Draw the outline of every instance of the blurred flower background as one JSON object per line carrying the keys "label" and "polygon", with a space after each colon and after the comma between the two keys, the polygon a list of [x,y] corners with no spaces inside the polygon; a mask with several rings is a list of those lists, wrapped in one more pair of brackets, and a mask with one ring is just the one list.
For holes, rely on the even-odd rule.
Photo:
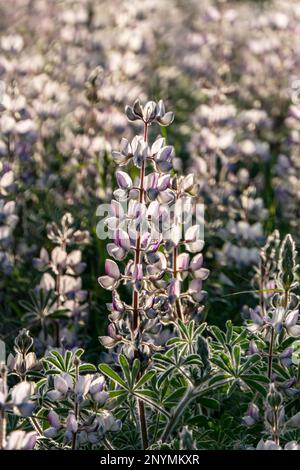
{"label": "blurred flower background", "polygon": [[[255,289],[260,249],[275,228],[280,230],[282,236],[289,231],[299,244],[300,161],[299,157],[300,117],[297,82],[300,78],[300,4],[292,0],[269,1],[167,0],[15,0],[0,4],[0,287],[1,337],[9,343],[21,326],[30,326],[38,335],[37,346],[56,345],[55,324],[60,316],[66,317],[63,339],[70,348],[79,343],[98,357],[99,351],[98,335],[104,333],[107,323],[105,303],[111,298],[98,284],[97,276],[104,271],[105,242],[98,239],[96,232],[98,204],[110,201],[115,181],[111,151],[118,148],[121,137],[133,138],[135,125],[128,122],[123,107],[138,98],[142,101],[161,98],[176,115],[172,127],[163,129],[163,136],[174,145],[176,152],[175,167],[182,173],[194,172],[199,186],[199,201],[205,203],[205,260],[211,274],[206,286],[208,293],[207,306],[203,315],[221,327],[229,318],[240,324],[244,304],[256,304],[255,292],[237,293]],[[52,334],[45,339],[50,324]]]}

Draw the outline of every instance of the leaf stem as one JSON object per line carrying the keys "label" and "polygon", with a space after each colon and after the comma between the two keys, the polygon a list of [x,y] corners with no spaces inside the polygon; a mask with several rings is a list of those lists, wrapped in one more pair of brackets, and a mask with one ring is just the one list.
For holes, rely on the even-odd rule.
{"label": "leaf stem", "polygon": [[186,392],[173,411],[171,417],[166,426],[161,436],[162,442],[167,442],[168,439],[184,413],[188,405],[195,399],[200,396],[204,394],[228,383],[228,379],[223,381],[219,382],[210,386],[203,388],[203,384],[196,387],[189,386],[186,391]]}
{"label": "leaf stem", "polygon": [[[79,404],[78,399],[76,394],[75,392],[74,405],[74,411],[75,419],[78,425],[79,413]],[[75,431],[74,433],[73,431],[72,442],[72,450],[76,450],[77,448],[77,431]],[[76,386],[79,376],[79,364],[76,360],[75,369],[75,375],[76,377],[75,382],[75,386]]]}
{"label": "leaf stem", "polygon": [[275,328],[271,327],[271,337],[269,346],[268,361],[268,377],[271,382],[272,371],[273,357],[274,338],[274,329]]}

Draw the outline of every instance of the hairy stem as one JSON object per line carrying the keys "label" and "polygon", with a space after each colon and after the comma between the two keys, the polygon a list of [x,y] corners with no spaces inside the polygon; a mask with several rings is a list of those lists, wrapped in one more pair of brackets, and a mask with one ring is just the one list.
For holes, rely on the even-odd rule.
{"label": "hairy stem", "polygon": [[274,338],[274,329],[275,328],[271,327],[271,337],[269,346],[268,361],[268,376],[269,380],[271,380],[272,372],[273,356]]}
{"label": "hairy stem", "polygon": [[[139,292],[134,288],[133,295],[133,321],[132,325],[133,333],[138,328],[139,320],[139,316],[138,312],[139,306]],[[135,258],[134,260],[135,266],[140,264],[141,258],[141,237],[140,228],[138,228],[135,247]],[[139,202],[142,203],[144,199],[144,189],[145,167],[145,162],[143,161],[141,166],[140,173],[139,199]],[[147,143],[148,135],[148,126],[145,122],[144,129],[144,139]]]}
{"label": "hairy stem", "polygon": [[189,386],[186,391],[184,395],[172,412],[172,415],[167,424],[161,436],[162,442],[167,442],[170,436],[175,428],[178,424],[186,409],[190,404],[194,400],[202,395],[228,383],[228,379],[223,381],[219,382],[210,386],[203,388],[203,384],[196,387]]}
{"label": "hairy stem", "polygon": [[280,445],[280,438],[279,440],[280,433],[278,425],[278,410],[277,406],[274,410],[274,419],[273,436],[274,440],[277,445]]}
{"label": "hairy stem", "polygon": [[[4,409],[5,408],[1,408],[0,413],[0,450],[5,448],[6,442],[6,417]],[[0,364],[1,370],[2,386],[0,391],[3,393],[4,397],[6,396],[7,392],[7,372],[6,368],[4,364]]]}
{"label": "hairy stem", "polygon": [[265,301],[264,294],[265,276],[265,268],[263,262],[263,261],[261,258],[260,265],[260,303],[263,315],[265,314]]}
{"label": "hairy stem", "polygon": [[144,396],[141,397],[138,393],[134,393],[135,396],[139,398],[140,398],[140,400],[148,404],[152,407],[154,408],[160,413],[164,415],[168,418],[170,418],[170,415],[168,411],[167,411],[158,404],[153,401],[152,401]]}
{"label": "hairy stem", "polygon": [[[147,424],[146,420],[144,403],[139,398],[137,401],[137,410],[139,419],[142,441],[143,450],[148,447],[148,439]],[[133,338],[135,333],[139,326],[139,293],[137,289],[133,288],[133,311],[132,332]],[[140,173],[139,198],[139,202],[143,204],[144,198],[144,189],[145,167],[145,161],[143,161],[141,166]],[[135,257],[134,262],[136,267],[141,261],[141,232],[139,226],[136,240],[135,251]],[[144,141],[147,142],[148,138],[148,125],[146,122],[144,125]]]}
{"label": "hairy stem", "polygon": [[[177,264],[178,248],[175,246],[173,249],[173,277],[175,281],[177,278],[178,273],[177,268]],[[181,307],[180,299],[176,299],[175,303],[176,307],[176,309],[177,317],[182,320],[183,318],[182,314]]]}
{"label": "hairy stem", "polygon": [[[273,353],[275,337],[275,332],[273,327],[271,327],[271,335],[269,347],[268,358],[268,377],[271,381],[272,372],[273,358],[274,357]],[[284,308],[286,311],[288,307],[289,295],[289,291],[287,290],[285,290],[284,295]]]}
{"label": "hairy stem", "polygon": [[[79,415],[79,403],[77,397],[75,393],[74,409],[74,413],[77,424],[78,423]],[[72,450],[76,450],[77,448],[77,432],[74,432],[72,438]],[[75,365],[75,375],[76,377],[75,386],[77,382],[79,377],[79,365],[77,362]]]}
{"label": "hairy stem", "polygon": [[4,449],[6,442],[6,419],[4,410],[1,410],[0,413],[0,448],[1,450]]}
{"label": "hairy stem", "polygon": [[142,439],[142,443],[143,449],[147,449],[148,447],[148,436],[146,418],[145,413],[145,409],[144,404],[142,400],[138,400],[137,405],[138,403],[138,412],[140,424],[141,433]]}
{"label": "hairy stem", "polygon": [[170,435],[178,423],[184,413],[186,408],[195,397],[194,395],[195,389],[192,387],[188,387],[185,394],[173,411],[172,415],[165,428],[161,437],[162,442],[166,442],[168,439]]}
{"label": "hairy stem", "polygon": [[[173,248],[173,258],[172,262],[173,270],[173,276],[174,280],[176,280],[178,275],[177,261],[178,253],[178,248],[179,247],[175,246]],[[183,320],[183,315],[182,313],[180,299],[176,299],[175,303],[176,309],[177,318]],[[176,227],[178,220],[177,222],[177,217],[175,217],[174,224]],[[178,199],[178,192],[176,192],[176,202]]]}

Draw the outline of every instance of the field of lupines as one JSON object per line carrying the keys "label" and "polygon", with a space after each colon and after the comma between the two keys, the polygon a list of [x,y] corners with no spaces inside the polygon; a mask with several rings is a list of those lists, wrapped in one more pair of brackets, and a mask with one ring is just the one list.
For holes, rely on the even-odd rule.
{"label": "field of lupines", "polygon": [[0,5],[0,449],[13,450],[165,449],[170,450],[300,450],[300,364],[299,277],[300,247],[300,3],[296,0],[260,1],[190,0],[10,0]]}

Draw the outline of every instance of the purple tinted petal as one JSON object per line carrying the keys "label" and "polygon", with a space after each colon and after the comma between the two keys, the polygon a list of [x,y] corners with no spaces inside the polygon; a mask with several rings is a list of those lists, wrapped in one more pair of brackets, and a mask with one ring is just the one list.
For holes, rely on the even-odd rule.
{"label": "purple tinted petal", "polygon": [[61,427],[61,423],[58,414],[53,410],[51,410],[48,415],[48,418],[50,425],[56,429],[59,429]]}
{"label": "purple tinted petal", "polygon": [[255,310],[251,309],[249,309],[250,313],[250,317],[253,322],[259,325],[263,325],[264,323],[263,319]]}
{"label": "purple tinted petal", "polygon": [[177,258],[177,262],[178,270],[180,271],[184,271],[188,270],[189,264],[189,254],[185,253],[181,253]]}
{"label": "purple tinted petal", "polygon": [[299,315],[299,311],[297,310],[293,310],[295,311],[291,311],[287,316],[285,320],[285,324],[288,328],[292,326],[296,325],[296,324],[298,320]]}
{"label": "purple tinted petal", "polygon": [[166,146],[164,147],[158,151],[157,156],[157,160],[162,162],[165,161],[169,161],[171,157],[173,151],[173,147],[171,146]]}
{"label": "purple tinted petal", "polygon": [[202,268],[201,269],[194,272],[194,274],[195,278],[203,280],[206,280],[208,278],[210,271],[208,269]]}
{"label": "purple tinted petal", "polygon": [[124,230],[120,229],[119,229],[115,231],[114,236],[114,241],[116,245],[128,251],[129,249],[130,251],[130,245],[131,247],[129,236]]}
{"label": "purple tinted petal", "polygon": [[165,139],[163,138],[158,138],[152,145],[151,150],[151,154],[154,155],[165,145]]}
{"label": "purple tinted petal", "polygon": [[118,280],[120,277],[120,273],[119,268],[115,261],[108,259],[107,259],[105,263],[105,271],[107,275],[108,276],[116,280]]}
{"label": "purple tinted petal", "polygon": [[202,280],[200,279],[193,279],[189,284],[189,293],[199,293],[202,289]]}
{"label": "purple tinted petal", "polygon": [[123,260],[126,254],[126,251],[122,248],[113,243],[111,243],[107,245],[107,248],[108,254],[117,260]]}
{"label": "purple tinted petal", "polygon": [[198,269],[202,268],[203,262],[203,256],[202,254],[198,254],[192,258],[190,265],[190,269],[193,271],[200,270]]}
{"label": "purple tinted petal", "polygon": [[170,283],[168,289],[168,295],[169,301],[170,303],[174,303],[176,299],[178,299],[180,295],[180,281],[177,279],[172,279]]}
{"label": "purple tinted petal", "polygon": [[111,211],[113,216],[117,218],[121,218],[121,220],[124,216],[124,210],[122,206],[118,201],[112,200],[111,203]]}
{"label": "purple tinted petal", "polygon": [[133,273],[133,277],[135,281],[141,281],[143,278],[143,273],[142,264],[137,264],[134,269]]}
{"label": "purple tinted petal", "polygon": [[170,175],[164,175],[160,177],[158,181],[158,187],[159,191],[163,191],[167,189],[169,187],[170,183]]}
{"label": "purple tinted petal", "polygon": [[195,225],[188,228],[185,234],[185,240],[187,243],[191,243],[196,242],[199,238],[199,225]]}
{"label": "purple tinted petal", "polygon": [[129,175],[126,173],[122,171],[117,171],[116,173],[116,177],[119,188],[126,190],[130,189],[132,186],[132,181]]}
{"label": "purple tinted petal", "polygon": [[102,276],[98,278],[98,281],[102,288],[109,290],[113,289],[115,285],[115,281],[112,277],[106,276]]}

